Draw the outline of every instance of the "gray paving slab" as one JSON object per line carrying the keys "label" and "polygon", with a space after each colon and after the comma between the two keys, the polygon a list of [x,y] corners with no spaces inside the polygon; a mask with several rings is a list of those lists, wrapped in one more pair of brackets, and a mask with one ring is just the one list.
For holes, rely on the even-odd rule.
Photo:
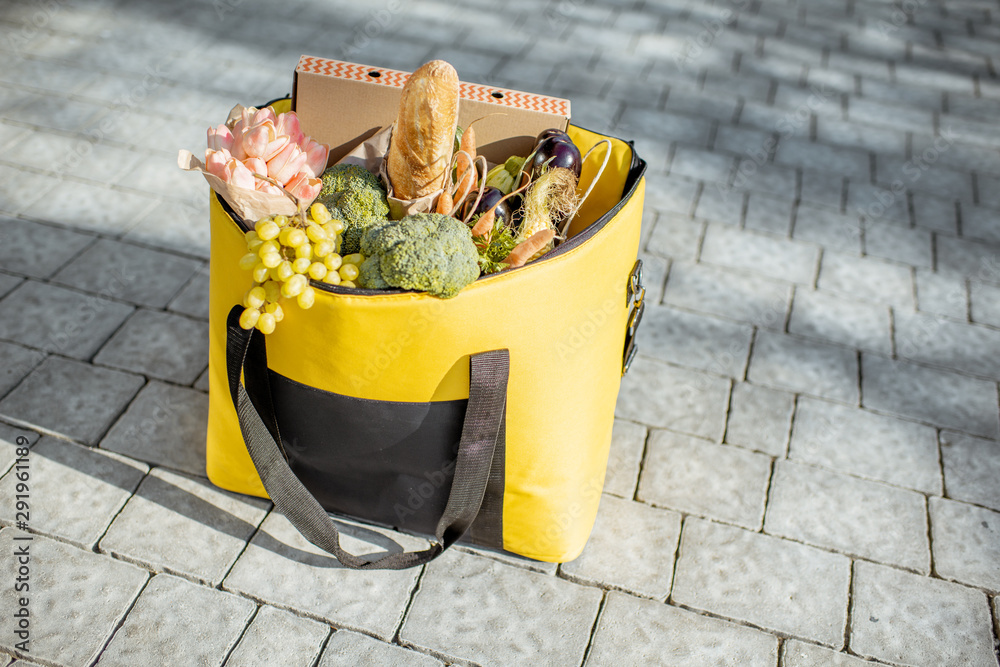
{"label": "gray paving slab", "polygon": [[950,235],[957,235],[958,229],[958,215],[956,202],[949,198],[944,198],[922,192],[916,192],[912,194],[914,220],[916,227],[932,231],[943,232]]}
{"label": "gray paving slab", "polygon": [[902,361],[896,361],[869,354],[862,354],[862,372],[863,406],[879,411],[887,412],[983,436],[996,437],[1000,432],[996,383]]}
{"label": "gray paving slab", "polygon": [[815,245],[736,229],[723,225],[709,223],[703,243],[701,257],[704,262],[725,268],[751,272],[775,279],[809,285],[813,283],[818,259],[818,249]]}
{"label": "gray paving slab", "polygon": [[752,382],[775,388],[808,394],[852,404],[858,403],[858,365],[855,351],[845,348],[760,330],[757,335],[751,356],[747,379]]}
{"label": "gray paving slab", "polygon": [[168,306],[169,310],[200,319],[209,319],[209,296],[208,267],[201,264],[188,282],[170,302]]}
{"label": "gray paving slab", "polygon": [[[653,173],[646,176],[646,189],[644,201],[644,207],[662,214],[678,214],[686,216],[691,215],[699,185],[696,182],[679,178],[670,178]],[[651,154],[647,152],[643,153],[641,148],[636,148],[640,155]]]}
{"label": "gray paving slab", "polygon": [[963,203],[961,208],[962,222],[962,235],[969,238],[978,239],[996,243],[1000,241],[1000,233],[997,229],[997,223],[1000,218],[1000,211],[989,208],[981,208]]}
{"label": "gray paving slab", "polygon": [[674,262],[671,267],[664,299],[666,304],[752,324],[766,329],[783,329],[791,295],[791,286],[787,283],[776,281],[750,274],[738,274],[704,264],[693,264],[685,262]]}
{"label": "gray paving slab", "polygon": [[971,317],[972,321],[1000,328],[1000,287],[971,280],[970,287]]}
{"label": "gray paving slab", "polygon": [[867,152],[847,147],[831,146],[812,142],[802,139],[783,137],[775,154],[775,163],[808,169],[821,170],[848,177],[852,180],[867,181],[870,176],[870,166]]}
{"label": "gray paving slab", "polygon": [[996,664],[988,599],[982,592],[955,584],[861,561],[856,563],[853,587],[850,635],[850,648],[856,654],[889,662],[917,665],[950,665],[968,667],[991,667]]}
{"label": "gray paving slab", "polygon": [[94,236],[65,228],[42,224],[35,222],[4,217],[0,217],[0,237],[3,241],[0,245],[0,264],[6,272],[37,278],[46,278],[52,275],[69,260],[95,241]]}
{"label": "gray paving slab", "polygon": [[198,378],[193,385],[194,389],[204,392],[209,392],[209,369],[206,369]]}
{"label": "gray paving slab", "polygon": [[840,202],[836,201],[836,208],[803,203],[798,206],[792,235],[794,239],[821,244],[827,250],[860,256],[862,248],[862,223],[858,215],[853,210],[845,214],[839,211]]}
{"label": "gray paving slab", "polygon": [[993,597],[992,602],[993,614],[995,621],[994,633],[1000,634],[1000,620],[996,620],[1000,618],[1000,597]]}
{"label": "gray paving slab", "polygon": [[27,92],[22,97],[21,109],[31,109],[31,118],[32,124],[42,128],[49,128],[69,132],[80,130],[88,124],[104,115],[105,110],[97,105],[69,99],[64,97],[51,96]]}
{"label": "gray paving slab", "polygon": [[647,436],[647,429],[641,425],[622,420],[615,420],[613,428],[607,469],[604,482],[604,493],[626,498],[633,498],[636,488]]}
{"label": "gray paving slab", "polygon": [[543,663],[549,665],[579,665],[583,658],[602,595],[599,589],[582,586],[550,576],[504,566],[495,561],[460,552],[447,552],[427,567],[399,635],[401,642],[456,659],[471,661],[484,665],[523,665]]}
{"label": "gray paving slab", "polygon": [[929,507],[935,572],[942,577],[962,583],[985,588],[994,593],[1000,592],[1000,513],[972,505],[941,498],[929,498]]}
{"label": "gray paving slab", "polygon": [[256,605],[250,600],[220,591],[196,585],[176,577],[160,574],[151,579],[100,658],[100,665],[129,667],[147,664],[156,664],[168,655],[182,655],[186,664],[197,665],[220,665],[237,641],[256,609]]}
{"label": "gray paving slab", "polygon": [[[931,108],[935,107],[941,103],[941,91],[923,86],[909,86],[892,83],[880,71],[879,76],[861,76],[861,94],[897,104],[907,103]],[[873,68],[884,69],[886,64],[882,59],[872,64]],[[855,67],[853,71],[859,71]]]}
{"label": "gray paving slab", "polygon": [[[11,613],[4,614],[0,620],[0,649],[44,661],[48,664],[70,667],[93,663],[147,581],[148,574],[140,568],[57,541],[8,528],[0,531],[0,565],[8,582],[15,579],[15,550],[27,546],[30,559],[30,587],[29,610],[31,621],[29,651],[15,651],[14,619]],[[10,585],[0,588],[0,604],[6,610],[17,610],[21,595]]]}
{"label": "gray paving slab", "polygon": [[251,623],[226,661],[226,667],[266,667],[277,663],[291,667],[312,667],[316,662],[330,633],[330,628],[324,624],[263,604],[258,610]]}
{"label": "gray paving slab", "polygon": [[[734,166],[734,158],[727,155],[681,146],[676,150],[670,166],[670,173],[701,181],[727,183]],[[672,95],[668,99],[668,110],[678,103],[679,97]]]}
{"label": "gray paving slab", "polygon": [[894,324],[897,355],[902,358],[994,380],[1000,380],[1000,329],[949,321],[937,316],[895,312]]}
{"label": "gray paving slab", "polygon": [[[818,141],[825,144],[840,145],[874,152],[878,155],[883,154],[904,154],[906,149],[906,132],[902,129],[882,127],[873,127],[856,122],[847,122],[824,116],[817,119],[816,136]],[[825,72],[823,69],[810,70],[810,77],[815,73]],[[849,77],[852,91],[854,87],[853,77]]]}
{"label": "gray paving slab", "polygon": [[649,437],[646,456],[637,494],[639,500],[675,510],[742,526],[754,530],[759,528],[762,522],[771,466],[771,458],[741,448],[717,444],[667,431],[656,430]]}
{"label": "gray paving slab", "polygon": [[933,127],[933,114],[929,111],[916,108],[890,104],[870,99],[852,97],[848,111],[848,118],[863,123],[878,125],[887,125],[894,128],[906,130],[911,129],[915,131],[927,131]]}
{"label": "gray paving slab", "polygon": [[[357,571],[343,568],[333,556],[327,555],[300,535],[282,514],[273,511],[265,520],[223,583],[223,588],[277,606],[305,614],[337,626],[364,632],[385,640],[391,639],[405,612],[419,570]],[[426,548],[427,541],[379,528],[371,528],[338,520],[342,548],[357,555],[384,554],[389,550],[398,551],[400,546],[409,552]]]}
{"label": "gray paving slab", "polygon": [[956,200],[972,201],[971,179],[969,174],[949,169],[940,164],[932,164],[923,160],[921,154],[915,154],[913,159],[907,160],[902,157],[891,158],[886,156],[880,156],[877,161],[878,169],[878,181],[887,185],[904,183],[906,188],[913,192],[914,211],[914,220],[918,227],[956,233]]}
{"label": "gray paving slab", "polygon": [[23,282],[24,278],[5,273],[0,273],[0,298],[1,298]]}
{"label": "gray paving slab", "polygon": [[698,148],[706,147],[711,130],[711,124],[708,119],[691,117],[679,114],[671,114],[645,109],[635,106],[627,106],[615,129],[628,134],[641,134],[655,139],[669,142],[681,140],[686,145]]}
{"label": "gray paving slab", "polygon": [[1000,442],[970,436],[958,433],[943,431],[941,435],[941,457],[943,466],[946,495],[952,499],[970,502],[988,507],[1000,511],[1000,489],[996,483],[1000,470]]}
{"label": "gray paving slab", "polygon": [[844,556],[770,536],[696,519],[687,519],[684,525],[671,602],[837,648],[843,645],[847,613],[850,561]]}
{"label": "gray paving slab", "polygon": [[88,292],[140,305],[157,308],[165,306],[189,279],[200,265],[198,261],[159,251],[106,239],[101,239],[89,247],[61,269],[52,278],[53,282]]}
{"label": "gray paving slab", "polygon": [[495,560],[503,564],[546,574],[553,575],[557,573],[559,564],[534,560],[514,553],[495,548],[468,544],[461,542],[453,547],[456,550]]}
{"label": "gray paving slab", "polygon": [[729,383],[725,379],[667,365],[645,357],[641,357],[636,360],[623,380],[616,407],[616,416],[653,426],[688,433],[715,440],[721,439],[724,429],[729,390]]}
{"label": "gray paving slab", "polygon": [[[800,200],[811,205],[817,205],[838,211],[842,208],[846,179],[839,178],[832,176],[827,172],[806,170],[801,170]],[[848,206],[847,211],[856,212]]]}
{"label": "gray paving slab", "polygon": [[787,461],[777,461],[771,482],[764,532],[876,561],[902,567],[926,574],[930,573],[930,549],[924,496],[919,493]]}
{"label": "gray paving slab", "polygon": [[424,654],[395,645],[386,643],[365,635],[345,630],[339,630],[330,638],[317,667],[431,667],[444,665],[441,661],[429,655]]}
{"label": "gray paving slab", "polygon": [[669,594],[672,581],[674,555],[680,532],[681,518],[679,514],[654,508],[632,500],[603,495],[594,528],[582,554],[574,560],[561,565],[560,570],[563,576],[580,583],[616,588],[644,597],[664,601]]}
{"label": "gray paving slab", "polygon": [[667,664],[678,667],[700,667],[730,665],[745,665],[749,667],[773,667],[777,665],[777,638],[749,627],[734,624],[652,601],[642,600],[611,591],[597,625],[586,665],[640,665]]}
{"label": "gray paving slab", "polygon": [[[915,274],[915,280],[918,311],[963,321],[967,319],[969,307],[965,280],[956,276],[944,275],[928,271],[917,270]],[[911,355],[922,340],[919,338],[915,341],[898,341],[897,345],[911,347],[907,350]],[[925,324],[915,333],[934,336],[935,332],[926,330],[929,326]],[[900,336],[913,335],[904,328],[898,335]]]}
{"label": "gray paving slab", "polygon": [[736,226],[739,226],[742,222],[745,200],[749,195],[741,192],[736,192],[725,186],[717,184],[703,191],[698,200],[695,215],[700,219]]}
{"label": "gray paving slab", "polygon": [[0,475],[6,473],[17,460],[17,450],[22,447],[29,447],[39,440],[39,433],[13,427],[0,421]]}
{"label": "gray paving slab", "polygon": [[797,288],[795,295],[788,327],[788,332],[810,338],[816,338],[887,355],[892,352],[892,335],[890,329],[890,309],[885,306],[867,303],[832,295],[825,292]]}
{"label": "gray paving slab", "polygon": [[751,191],[744,216],[744,225],[746,229],[772,233],[779,236],[786,236],[790,235],[795,204],[791,199],[759,194]]}
{"label": "gray paving slab", "polygon": [[0,415],[88,444],[95,444],[143,385],[142,377],[110,369],[96,367],[76,361],[52,356],[43,361],[37,368],[0,402]]}
{"label": "gray paving slab", "polygon": [[908,199],[905,189],[894,190],[890,187],[868,184],[863,182],[851,181],[848,186],[846,209],[866,217],[866,245],[870,234],[875,234],[876,239],[883,236],[878,232],[893,229],[902,230],[906,236],[920,237],[926,239],[927,266],[930,266],[930,231],[909,229],[910,217]]}
{"label": "gray paving slab", "polygon": [[18,345],[0,341],[0,396],[4,395],[12,389],[38,365],[45,359],[47,353]]}
{"label": "gray paving slab", "polygon": [[[797,115],[795,110],[790,110],[767,104],[763,101],[758,102],[749,100],[741,107],[739,122],[741,126],[777,133],[779,128],[789,137],[800,136],[809,129],[808,118]],[[799,64],[787,63],[789,67],[794,68],[798,73],[794,75],[797,80],[803,73],[803,66]],[[762,164],[761,159],[755,159],[752,164]],[[786,168],[793,169],[794,167],[790,165]],[[787,71],[786,76],[791,73]],[[772,150],[776,149],[775,145]]]}
{"label": "gray paving slab", "polygon": [[[27,523],[33,531],[61,538],[84,548],[89,548],[95,544],[132,494],[147,471],[147,466],[113,454],[100,452],[51,437],[45,437],[30,448],[27,465],[30,476],[30,518]],[[20,518],[15,511],[18,478],[9,474],[0,479],[0,496],[3,500],[0,521],[3,525],[15,525]]]}
{"label": "gray paving slab", "polygon": [[789,458],[862,477],[914,489],[931,494],[940,494],[942,486],[935,430],[928,426],[804,397],[799,400],[789,448]]}
{"label": "gray paving slab", "polygon": [[62,223],[66,221],[67,211],[72,211],[72,218],[74,227],[109,235],[123,234],[148,212],[157,206],[158,201],[154,196],[112,189],[105,184],[86,183],[62,180],[49,195],[40,199],[31,206],[31,216],[43,220]]}
{"label": "gray paving slab", "polygon": [[[713,148],[718,151],[723,151],[743,157],[747,151],[756,152],[766,145],[776,145],[776,140],[771,133],[758,130],[751,128],[735,126],[727,124],[721,124],[717,131]],[[766,81],[756,82],[747,80],[748,85],[753,86],[763,82],[763,95],[765,98],[771,83]]]}
{"label": "gray paving slab", "polygon": [[704,231],[704,222],[679,215],[663,213],[658,216],[654,227],[646,245],[646,250],[651,253],[674,259],[692,260],[697,256]]}
{"label": "gray paving slab", "polygon": [[[711,94],[697,93],[692,90],[686,90],[679,85],[675,85],[669,91],[665,106],[668,110],[695,116],[712,118],[727,123],[735,118],[737,103],[731,99],[727,99],[722,96]],[[705,159],[702,154],[688,149],[683,149]],[[724,162],[715,161],[719,164],[725,164]]]}
{"label": "gray paving slab", "polygon": [[98,363],[182,384],[192,384],[207,366],[208,360],[207,342],[208,338],[208,323],[169,313],[139,309],[104,346],[93,360]]}
{"label": "gray paving slab", "polygon": [[818,283],[819,290],[839,293],[849,298],[909,308],[913,310],[914,304],[913,291],[909,267],[875,258],[861,258],[834,252],[824,252]]}
{"label": "gray paving slab", "polygon": [[122,176],[141,163],[142,157],[136,152],[97,141],[92,136],[87,139],[40,131],[34,133],[31,141],[26,141],[12,147],[8,155],[8,161],[45,170],[52,170],[51,156],[58,155],[57,169],[66,170],[89,180],[105,180],[109,182],[119,181]]}
{"label": "gray paving slab", "polygon": [[648,305],[658,304],[662,301],[663,290],[672,261],[664,258],[646,253],[640,253],[639,258],[643,263],[643,279],[646,290],[646,297]]}
{"label": "gray paving slab", "polygon": [[967,277],[995,284],[1000,283],[1000,245],[938,234],[935,239],[935,269],[944,274]]}
{"label": "gray paving slab", "polygon": [[742,378],[748,357],[753,331],[751,327],[691,313],[665,306],[650,305],[645,310],[643,325],[639,329],[637,341],[644,354],[667,362],[734,378]]}
{"label": "gray paving slab", "polygon": [[34,281],[26,281],[0,301],[0,338],[47,351],[79,359],[88,359],[112,334],[133,311],[131,306],[59,287]]}
{"label": "gray paving slab", "polygon": [[192,478],[157,467],[141,483],[100,541],[99,549],[120,559],[136,563],[153,570],[177,575],[214,587],[220,583],[264,518],[271,504],[266,500],[225,492],[200,479]]}
{"label": "gray paving slab", "polygon": [[784,457],[787,450],[791,423],[795,400],[792,394],[744,382],[735,384],[733,388],[725,439],[727,443],[762,452],[775,457]]}
{"label": "gray paving slab", "polygon": [[[797,84],[793,81],[779,81],[774,97],[774,105],[784,110],[795,110],[804,109],[810,111],[820,118],[842,119],[844,115],[838,103],[840,96],[835,94],[842,87],[833,85],[828,80],[817,86],[809,87]],[[821,159],[811,164],[800,164],[796,158],[801,154],[813,153],[807,143],[807,138],[803,136],[799,142],[784,144],[788,154],[782,162],[815,169],[823,169],[839,172],[842,165],[830,164]],[[802,57],[797,54],[796,58],[785,63],[780,66],[802,66]],[[775,40],[768,48],[779,50],[783,46],[788,50],[795,48],[792,44],[784,45]],[[813,50],[797,47],[810,60],[815,60],[816,54]],[[830,155],[820,152],[825,158]],[[755,66],[748,63],[748,67]]]}
{"label": "gray paving slab", "polygon": [[[745,153],[734,177],[733,185],[734,191],[745,191],[751,193],[757,191],[786,198],[796,189],[796,169],[791,167],[760,163],[761,155],[770,144],[764,144],[755,150]],[[744,104],[744,112],[749,108]]]}
{"label": "gray paving slab", "polygon": [[208,198],[203,196],[196,200],[168,201],[158,204],[141,217],[135,225],[130,228],[122,238],[126,241],[150,244],[162,248],[189,254],[201,258],[208,258],[210,236]]}
{"label": "gray paving slab", "polygon": [[200,476],[206,476],[205,463],[206,432],[208,413],[208,398],[203,392],[171,385],[157,381],[150,381],[139,393],[100,443],[101,448],[124,454],[133,458]]}
{"label": "gray paving slab", "polygon": [[885,663],[861,659],[843,652],[838,652],[817,645],[795,640],[789,640],[784,644],[782,654],[784,667],[869,667],[873,665],[881,665]]}

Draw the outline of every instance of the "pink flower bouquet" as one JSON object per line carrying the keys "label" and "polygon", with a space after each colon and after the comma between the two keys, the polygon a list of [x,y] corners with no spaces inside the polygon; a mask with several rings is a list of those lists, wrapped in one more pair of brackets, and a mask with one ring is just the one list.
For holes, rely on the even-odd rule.
{"label": "pink flower bouquet", "polygon": [[297,207],[287,195],[292,195],[303,209],[316,198],[322,187],[320,177],[326,167],[329,148],[304,135],[295,112],[277,114],[269,107],[261,109],[237,107],[230,114],[229,122],[208,129],[204,165],[188,151],[180,151],[178,163],[183,169],[201,171],[214,190],[220,195],[244,218],[253,220],[276,213],[293,214]]}

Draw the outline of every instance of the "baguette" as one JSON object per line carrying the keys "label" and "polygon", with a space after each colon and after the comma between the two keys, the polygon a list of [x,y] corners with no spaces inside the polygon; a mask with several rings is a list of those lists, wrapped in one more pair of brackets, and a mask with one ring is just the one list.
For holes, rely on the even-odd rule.
{"label": "baguette", "polygon": [[450,171],[458,117],[459,83],[457,72],[450,64],[442,60],[434,60],[423,65],[410,76],[403,88],[398,113],[387,156],[387,171],[395,198],[406,200],[424,197],[444,188]]}

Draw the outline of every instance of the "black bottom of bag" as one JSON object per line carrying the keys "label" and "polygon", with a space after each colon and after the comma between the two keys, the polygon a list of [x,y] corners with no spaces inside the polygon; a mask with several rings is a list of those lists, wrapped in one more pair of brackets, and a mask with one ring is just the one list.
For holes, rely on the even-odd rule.
{"label": "black bottom of bag", "polygon": [[307,488],[328,511],[394,527],[409,532],[433,534],[446,505],[454,475],[454,468],[467,402],[463,400],[422,403],[379,401],[354,398],[315,389],[269,371],[271,396],[282,444],[292,469]]}

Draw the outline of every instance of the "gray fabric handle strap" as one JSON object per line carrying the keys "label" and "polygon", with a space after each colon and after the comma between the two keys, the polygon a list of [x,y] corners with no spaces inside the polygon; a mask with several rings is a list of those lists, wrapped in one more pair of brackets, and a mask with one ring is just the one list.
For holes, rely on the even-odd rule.
{"label": "gray fabric handle strap", "polygon": [[262,334],[239,327],[240,305],[230,311],[227,323],[227,366],[230,391],[246,446],[256,469],[271,500],[301,534],[313,544],[333,555],[346,567],[357,569],[402,569],[424,564],[436,557],[461,537],[470,527],[481,507],[506,410],[507,383],[509,372],[509,352],[505,349],[479,353],[470,356],[470,392],[456,463],[454,479],[444,511],[435,531],[435,540],[428,549],[417,552],[391,553],[375,560],[350,554],[341,548],[338,529],[322,506],[294,474],[282,452],[267,381],[266,349]]}

